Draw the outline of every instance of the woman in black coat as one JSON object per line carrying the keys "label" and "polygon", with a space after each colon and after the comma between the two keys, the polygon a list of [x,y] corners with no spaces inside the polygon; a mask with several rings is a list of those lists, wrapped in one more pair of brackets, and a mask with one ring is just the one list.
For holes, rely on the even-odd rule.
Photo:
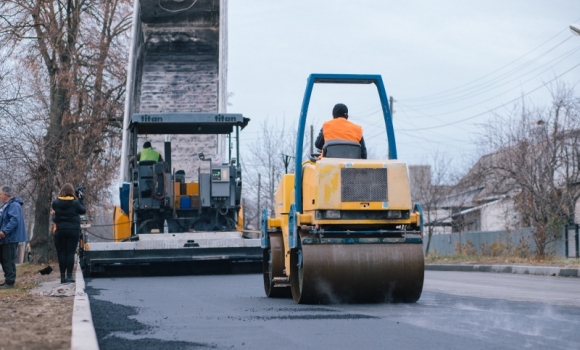
{"label": "woman in black coat", "polygon": [[74,264],[74,257],[80,236],[80,215],[85,214],[86,210],[84,204],[84,193],[78,190],[78,200],[75,196],[75,192],[73,187],[70,183],[66,183],[61,189],[57,199],[52,202],[52,208],[54,211],[53,219],[56,225],[57,231],[58,256],[61,279],[61,283],[74,283],[75,281],[72,276]]}

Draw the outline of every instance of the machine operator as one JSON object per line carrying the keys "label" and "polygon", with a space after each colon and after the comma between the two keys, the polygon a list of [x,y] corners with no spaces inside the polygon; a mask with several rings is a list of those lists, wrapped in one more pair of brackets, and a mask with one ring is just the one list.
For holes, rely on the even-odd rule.
{"label": "machine operator", "polygon": [[364,140],[362,127],[353,123],[348,120],[348,110],[347,106],[341,103],[339,103],[334,106],[332,113],[333,119],[325,122],[322,127],[320,132],[315,142],[316,148],[323,149],[325,142],[332,140],[341,140],[352,141],[360,143],[361,149],[361,159],[367,159],[367,152]]}
{"label": "machine operator", "polygon": [[163,159],[160,153],[153,149],[150,142],[146,141],[143,145],[143,150],[139,152],[138,153],[136,157],[137,161],[146,161],[163,162]]}

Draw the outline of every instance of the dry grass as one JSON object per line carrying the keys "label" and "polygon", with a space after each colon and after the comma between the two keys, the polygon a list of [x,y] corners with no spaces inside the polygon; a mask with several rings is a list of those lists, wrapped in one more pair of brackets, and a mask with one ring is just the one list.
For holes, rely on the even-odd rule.
{"label": "dry grass", "polygon": [[[37,272],[45,266],[25,264],[17,265],[17,276],[15,288],[11,289],[0,290],[0,325],[2,325],[2,333],[5,335],[0,343],[0,350],[9,349],[46,349],[50,350],[63,349],[70,349],[71,344],[73,297],[53,297],[31,294],[30,291],[44,282],[60,280],[59,274],[55,271],[48,275],[41,275]],[[58,270],[58,264],[52,264],[52,267]]]}
{"label": "dry grass", "polygon": [[442,256],[434,254],[431,254],[424,259],[426,264],[497,264],[541,266],[563,267],[572,268],[580,268],[580,259],[569,259],[557,257],[548,257],[544,259],[525,258],[515,257],[494,257],[475,255],[458,255]]}
{"label": "dry grass", "polygon": [[39,265],[31,265],[28,263],[24,263],[17,266],[17,283],[15,284],[15,288],[11,289],[0,290],[0,298],[3,296],[20,296],[25,295],[31,290],[39,286],[42,281],[38,279],[36,275],[42,276],[37,272],[43,267]]}

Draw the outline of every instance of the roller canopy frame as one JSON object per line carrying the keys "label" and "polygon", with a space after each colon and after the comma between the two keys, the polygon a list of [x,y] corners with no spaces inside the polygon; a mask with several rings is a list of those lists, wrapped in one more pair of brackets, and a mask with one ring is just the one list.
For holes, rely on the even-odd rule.
{"label": "roller canopy frame", "polygon": [[290,249],[294,249],[299,247],[298,243],[299,237],[298,238],[297,219],[297,212],[295,204],[291,204],[288,216],[288,244]]}
{"label": "roller canopy frame", "polygon": [[424,232],[424,226],[423,213],[421,205],[418,203],[417,202],[414,206],[414,212],[418,212],[420,217],[420,232]]}
{"label": "roller canopy frame", "polygon": [[261,248],[264,249],[268,249],[270,246],[269,234],[268,229],[268,218],[267,209],[263,209],[262,213],[261,224]]}
{"label": "roller canopy frame", "polygon": [[383,113],[388,141],[388,159],[397,160],[397,154],[395,138],[391,114],[387,96],[382,79],[381,75],[349,74],[338,74],[312,73],[308,79],[302,104],[297,134],[297,139],[295,156],[295,200],[296,212],[302,213],[302,159],[304,138],[307,114],[313,88],[315,83],[332,84],[375,84],[377,88]]}

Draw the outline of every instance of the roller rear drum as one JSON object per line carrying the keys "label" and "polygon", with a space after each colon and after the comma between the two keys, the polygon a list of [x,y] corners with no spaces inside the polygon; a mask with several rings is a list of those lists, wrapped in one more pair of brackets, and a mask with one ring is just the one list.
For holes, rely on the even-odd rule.
{"label": "roller rear drum", "polygon": [[299,303],[362,303],[399,302],[412,303],[417,301],[421,295],[424,277],[424,258],[421,244],[405,243],[378,243],[376,244],[305,244],[292,252],[291,261],[291,278],[292,294],[295,301]]}

